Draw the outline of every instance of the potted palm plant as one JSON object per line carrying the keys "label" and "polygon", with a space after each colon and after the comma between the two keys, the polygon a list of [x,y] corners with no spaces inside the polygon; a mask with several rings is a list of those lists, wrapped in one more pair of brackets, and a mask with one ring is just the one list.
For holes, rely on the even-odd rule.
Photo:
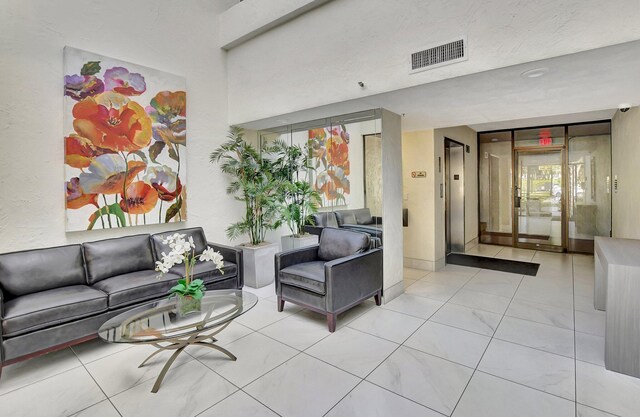
{"label": "potted palm plant", "polygon": [[233,178],[226,191],[236,199],[245,203],[245,210],[243,218],[226,229],[227,235],[232,240],[244,235],[249,235],[249,242],[239,245],[243,251],[243,267],[245,284],[251,287],[258,288],[268,285],[274,281],[274,256],[279,247],[277,243],[269,243],[265,241],[267,231],[278,228],[282,223],[280,214],[283,180],[277,173],[273,160],[263,157],[258,149],[244,140],[244,131],[237,127],[231,127],[227,141],[210,154],[210,162],[219,164],[222,172]]}
{"label": "potted palm plant", "polygon": [[301,145],[290,145],[284,141],[277,140],[267,149],[271,154],[275,155],[274,164],[277,168],[275,172],[282,178],[281,207],[281,218],[291,231],[291,235],[281,237],[282,250],[286,250],[313,245],[318,242],[318,237],[305,232],[304,225],[312,222],[311,215],[317,212],[320,204],[320,196],[310,183],[309,177],[314,168],[311,162],[311,150],[309,144]]}

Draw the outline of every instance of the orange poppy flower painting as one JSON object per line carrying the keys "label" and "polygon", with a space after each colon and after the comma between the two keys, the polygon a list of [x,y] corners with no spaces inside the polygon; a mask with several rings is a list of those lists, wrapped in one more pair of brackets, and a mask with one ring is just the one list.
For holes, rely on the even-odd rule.
{"label": "orange poppy flower painting", "polygon": [[349,176],[350,172],[349,149],[349,136],[344,125],[309,130],[309,144],[313,154],[313,164],[316,170],[314,189],[320,194],[322,207],[339,206],[348,204],[347,200],[350,193],[350,187]]}
{"label": "orange poppy flower painting", "polygon": [[186,82],[183,77],[65,46],[64,53],[64,124],[66,215],[67,231],[74,231],[186,221]]}

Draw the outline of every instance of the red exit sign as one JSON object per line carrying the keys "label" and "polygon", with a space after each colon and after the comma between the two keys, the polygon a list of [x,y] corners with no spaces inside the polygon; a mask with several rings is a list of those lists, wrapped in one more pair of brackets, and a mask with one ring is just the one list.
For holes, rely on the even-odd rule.
{"label": "red exit sign", "polygon": [[551,133],[549,129],[543,129],[540,131],[539,140],[539,145],[542,146],[548,146],[552,144],[552,140]]}

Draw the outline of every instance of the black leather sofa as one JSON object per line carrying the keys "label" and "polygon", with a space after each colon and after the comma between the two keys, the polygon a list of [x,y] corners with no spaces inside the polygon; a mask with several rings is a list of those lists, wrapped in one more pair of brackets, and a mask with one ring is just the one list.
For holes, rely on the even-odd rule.
{"label": "black leather sofa", "polygon": [[327,227],[322,230],[318,245],[297,249],[276,254],[275,265],[275,280],[278,305],[278,311],[283,311],[285,300],[326,315],[329,332],[336,331],[336,316],[371,297],[375,297],[376,304],[380,306],[383,286],[382,248],[370,249],[370,235],[360,232]]}
{"label": "black leather sofa", "polygon": [[238,289],[243,287],[242,250],[207,242],[202,228],[191,228],[150,235],[144,234],[64,246],[0,254],[0,355],[2,366],[85,341],[96,337],[98,328],[109,319],[144,302],[167,296],[167,292],[184,273],[184,265],[175,266],[169,273],[162,275],[155,271],[155,262],[161,258],[162,252],[168,253],[169,249],[161,242],[165,236],[178,232],[193,237],[197,254],[209,246],[223,254],[224,265],[222,274],[211,262],[200,262],[195,265],[194,278],[203,279],[207,289]]}
{"label": "black leather sofa", "polygon": [[382,240],[383,230],[381,217],[372,216],[368,208],[361,209],[339,210],[331,212],[324,212],[313,214],[312,216],[314,224],[305,226],[305,231],[313,234],[320,235],[324,227],[342,228],[366,233],[375,238]]}

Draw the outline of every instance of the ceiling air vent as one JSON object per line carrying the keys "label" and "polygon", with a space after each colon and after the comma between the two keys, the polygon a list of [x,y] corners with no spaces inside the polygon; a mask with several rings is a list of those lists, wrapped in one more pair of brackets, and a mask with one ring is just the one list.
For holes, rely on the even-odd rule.
{"label": "ceiling air vent", "polygon": [[465,39],[463,38],[448,43],[422,50],[411,54],[411,72],[416,72],[434,68],[466,60]]}

